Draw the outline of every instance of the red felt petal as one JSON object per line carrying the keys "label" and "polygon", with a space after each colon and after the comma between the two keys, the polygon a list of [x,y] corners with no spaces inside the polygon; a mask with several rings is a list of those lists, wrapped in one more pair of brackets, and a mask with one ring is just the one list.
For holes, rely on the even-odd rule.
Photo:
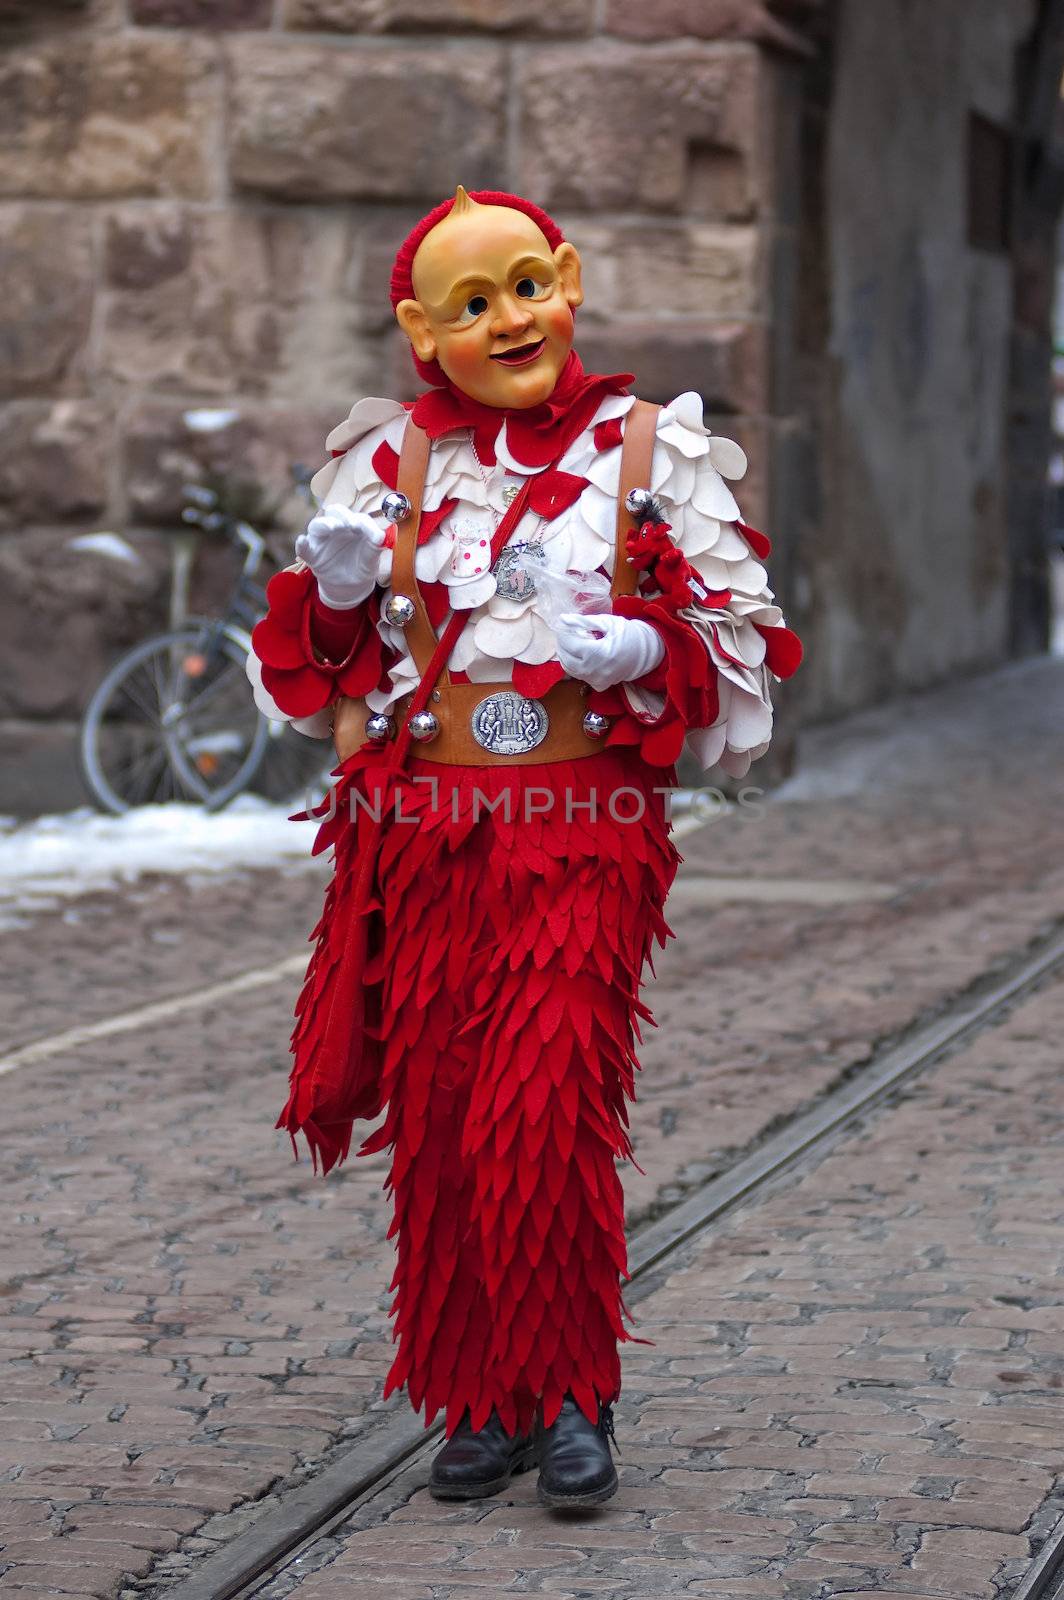
{"label": "red felt petal", "polygon": [[770,539],[763,533],[740,520],[736,524],[756,555],[762,559],[767,558],[771,551],[772,547]]}
{"label": "red felt petal", "polygon": [[[444,518],[449,515],[457,504],[457,500],[452,498],[445,498],[438,507],[431,511],[423,511],[419,525],[417,542],[419,546],[425,543],[437,529]],[[394,544],[394,529],[392,543]]]}
{"label": "red felt petal", "polygon": [[324,708],[333,696],[334,678],[332,673],[306,666],[294,671],[282,671],[263,663],[262,672],[262,683],[284,714],[293,717],[307,717]]}
{"label": "red felt petal", "polygon": [[388,487],[395,490],[398,478],[399,458],[397,453],[386,441],[382,441],[372,457],[372,467],[378,479]]}
{"label": "red felt petal", "polygon": [[782,625],[769,627],[754,623],[766,643],[766,662],[770,671],[780,678],[787,678],[795,672],[803,657],[803,646],[796,633]]}
{"label": "red felt petal", "polygon": [[270,612],[282,628],[297,630],[301,624],[304,600],[315,582],[309,567],[297,571],[284,570],[274,575],[267,584],[266,595]]}
{"label": "red felt petal", "polygon": [[255,653],[264,664],[283,670],[290,670],[308,665],[298,631],[281,628],[273,611],[257,623],[252,632],[252,644]]}
{"label": "red felt petal", "polygon": [[434,627],[439,628],[450,611],[450,587],[441,581],[419,582],[418,586],[430,621]]}
{"label": "red felt petal", "polygon": [[529,506],[538,515],[552,521],[575,501],[587,486],[589,479],[552,469],[533,479],[529,497]]}
{"label": "red felt petal", "polygon": [[650,729],[641,742],[640,753],[650,764],[664,766],[673,764],[678,758],[682,749],[685,729],[682,721],[677,717],[660,726]]}
{"label": "red felt petal", "polygon": [[560,662],[556,661],[533,665],[522,661],[515,661],[512,672],[512,681],[517,692],[530,698],[537,698],[542,696],[558,681],[565,676],[564,668]]}
{"label": "red felt petal", "polygon": [[620,417],[607,420],[597,425],[594,430],[593,439],[596,450],[600,452],[620,445],[623,437],[622,421]]}
{"label": "red felt petal", "polygon": [[343,694],[354,697],[365,695],[377,686],[380,680],[384,651],[384,646],[377,629],[367,622],[366,630],[363,637],[357,640],[350,659],[337,674],[336,680],[337,686]]}

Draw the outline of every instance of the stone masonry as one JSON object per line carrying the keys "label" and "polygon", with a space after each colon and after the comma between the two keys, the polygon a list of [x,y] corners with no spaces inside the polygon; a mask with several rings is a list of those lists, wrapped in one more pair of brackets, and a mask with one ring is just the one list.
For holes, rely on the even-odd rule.
{"label": "stone masonry", "polygon": [[[164,618],[170,541],[185,482],[209,469],[285,491],[292,461],[320,462],[325,434],[361,394],[411,394],[415,376],[385,298],[391,255],[410,223],[456,185],[514,187],[549,206],[588,260],[577,344],[590,367],[633,370],[647,399],[697,389],[711,427],[741,440],[752,462],[740,503],[774,539],[770,576],[807,648],[807,670],[780,694],[781,729],[1041,647],[1044,575],[1029,550],[1008,552],[1009,471],[1037,485],[1045,410],[1034,379],[1028,433],[1004,446],[1015,275],[1009,255],[981,256],[964,242],[965,118],[972,108],[1009,127],[1015,116],[1017,52],[1026,51],[1048,83],[1064,41],[1050,24],[1064,0],[949,0],[942,24],[925,28],[903,0],[885,0],[885,30],[851,0],[153,0],[0,0],[0,240],[6,293],[0,324],[0,769],[23,774],[19,794],[0,781],[0,812],[32,796],[39,765],[47,810],[78,801],[72,765],[55,765],[105,664]],[[69,545],[75,535],[104,527],[128,539],[129,559]],[[1045,229],[1027,223],[1022,285],[1044,279]],[[211,437],[189,431],[188,408],[237,411],[238,417]],[[286,546],[304,511],[292,496],[278,518]],[[1043,98],[1023,122],[1027,139],[1049,125]],[[1050,182],[1024,215],[1056,214]],[[1009,625],[1020,584],[1032,622]],[[1026,364],[1038,375],[1038,323]],[[206,599],[225,592],[218,569]]]}

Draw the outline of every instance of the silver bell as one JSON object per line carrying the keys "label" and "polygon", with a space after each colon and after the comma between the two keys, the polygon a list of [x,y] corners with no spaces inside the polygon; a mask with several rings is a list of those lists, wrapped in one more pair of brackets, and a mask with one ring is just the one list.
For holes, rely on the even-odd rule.
{"label": "silver bell", "polygon": [[392,718],[384,713],[375,713],[368,716],[365,727],[366,738],[372,741],[380,741],[391,738],[394,733],[394,723]]}
{"label": "silver bell", "polygon": [[439,721],[433,713],[426,711],[421,711],[410,718],[409,725],[411,734],[414,739],[422,742],[430,740],[436,737],[439,731]]}
{"label": "silver bell", "polygon": [[413,601],[406,595],[394,593],[384,602],[383,611],[386,621],[391,624],[404,627],[411,622],[415,615],[415,606]]}
{"label": "silver bell", "polygon": [[647,517],[653,508],[654,502],[650,488],[638,487],[629,491],[625,498],[625,508],[632,517],[641,519]]}
{"label": "silver bell", "polygon": [[582,724],[584,733],[590,738],[599,739],[606,735],[610,727],[610,718],[594,710],[585,713]]}
{"label": "silver bell", "polygon": [[410,515],[411,507],[408,497],[403,493],[396,491],[388,491],[384,496],[381,503],[382,511],[389,522],[398,523],[404,520]]}

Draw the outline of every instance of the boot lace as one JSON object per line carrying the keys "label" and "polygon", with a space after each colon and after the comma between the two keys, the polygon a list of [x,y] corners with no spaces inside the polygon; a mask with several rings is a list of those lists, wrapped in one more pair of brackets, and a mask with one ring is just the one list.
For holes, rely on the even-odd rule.
{"label": "boot lace", "polygon": [[616,1438],[612,1405],[602,1403],[600,1411],[600,1424],[605,1434],[618,1456],[622,1453]]}

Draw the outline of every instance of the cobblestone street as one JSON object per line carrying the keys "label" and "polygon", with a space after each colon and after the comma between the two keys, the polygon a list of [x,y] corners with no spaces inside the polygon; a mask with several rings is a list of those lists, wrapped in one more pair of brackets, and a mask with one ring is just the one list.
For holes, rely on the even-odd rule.
{"label": "cobblestone street", "polygon": [[535,1502],[534,1473],[515,1480],[500,1503],[453,1509],[429,1499],[420,1463],[359,1511],[359,1530],[335,1538],[315,1557],[330,1564],[295,1587],[283,1579],[262,1595],[334,1600],[381,1585],[381,1593],[415,1600],[535,1592],[572,1600],[604,1593],[625,1600],[655,1596],[810,1597],[836,1594],[989,1597],[1026,1567],[1026,1529],[1064,1471],[1064,1318],[1059,1279],[1064,1223],[1057,1214],[1064,1121],[1058,1086],[1064,986],[1059,980],[972,1048],[940,1066],[860,1135],[766,1202],[744,1209],[686,1260],[641,1307],[641,1330],[655,1345],[627,1355],[620,1492],[601,1515],[575,1520],[553,1518]]}
{"label": "cobblestone street", "polygon": [[[17,1597],[159,1594],[379,1420],[381,1379],[391,1357],[383,1157],[353,1161],[322,1183],[272,1127],[284,1098],[295,971],[323,891],[321,866],[279,872],[263,870],[195,880],[144,879],[120,894],[94,894],[1,935],[6,995],[4,1295],[0,1317],[0,1591]],[[834,1151],[694,1244],[637,1309],[635,1332],[656,1344],[625,1347],[626,1388],[617,1409],[622,1492],[594,1519],[563,1525],[536,1506],[534,1474],[472,1511],[434,1505],[419,1464],[358,1511],[359,1529],[322,1552],[332,1563],[299,1582],[298,1600],[328,1600],[363,1589],[406,1600],[504,1593],[825,1597],[832,1594],[993,1597],[1023,1572],[1050,1523],[1061,1449],[1064,1217],[1059,1216],[1061,985],[1054,982],[929,1074]],[[632,1228],[682,1197],[899,1038],[1060,927],[1064,914],[1064,662],[1039,659],[806,733],[797,775],[758,809],[733,809],[678,839],[685,861],[666,912],[675,933],[645,991],[660,1027],[648,1030],[631,1126],[642,1174],[624,1172]],[[110,1036],[91,1026],[170,999],[181,1003]],[[16,1049],[81,1026],[89,1037],[18,1061]],[[252,972],[256,986],[219,994],[215,986]]]}

